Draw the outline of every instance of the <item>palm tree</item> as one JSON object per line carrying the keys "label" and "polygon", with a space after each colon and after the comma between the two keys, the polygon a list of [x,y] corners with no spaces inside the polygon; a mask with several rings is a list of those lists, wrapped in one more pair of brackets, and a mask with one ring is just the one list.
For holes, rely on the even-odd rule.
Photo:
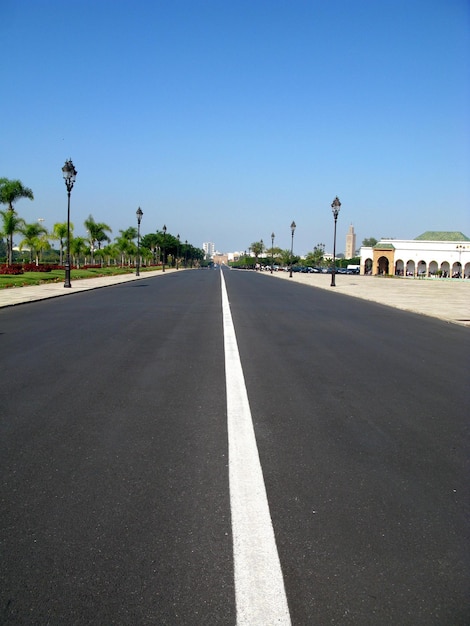
{"label": "palm tree", "polygon": [[49,234],[48,234],[46,230],[46,233],[42,234],[39,238],[37,242],[36,249],[36,254],[39,255],[39,259],[37,255],[36,263],[37,265],[39,260],[43,261],[42,260],[43,255],[42,254],[43,252],[51,249],[51,245],[48,239]]}
{"label": "palm tree", "polygon": [[[130,256],[134,250],[134,246],[133,242],[123,235],[119,236],[121,237],[116,238],[114,244],[119,252],[121,256],[121,265],[125,264],[127,257],[127,262],[130,263]],[[124,231],[120,231],[121,233]]]}
{"label": "palm tree", "polygon": [[151,251],[154,264],[158,263],[157,262],[157,252],[159,253],[160,240],[159,236],[155,233],[150,233],[143,236],[140,241],[140,246],[141,250],[146,249]]}
{"label": "palm tree", "polygon": [[124,265],[125,257],[127,255],[127,262],[130,266],[131,256],[136,253],[136,246],[133,240],[137,238],[138,233],[136,227],[130,227],[125,230],[119,230],[120,237],[116,238],[115,241],[117,247],[121,253],[121,264]]}
{"label": "palm tree", "polygon": [[73,261],[72,265],[76,265],[78,267],[80,263],[80,256],[85,255],[87,251],[87,243],[85,238],[81,237],[74,237],[70,242],[70,251],[73,257]]}
{"label": "palm tree", "polygon": [[[44,249],[44,245],[41,241],[41,235],[47,235],[47,229],[46,229],[38,223],[34,223],[30,224],[24,224],[19,227],[18,230],[25,238],[19,244],[20,251],[24,248],[29,249],[30,255],[30,262],[33,262],[33,252],[37,252],[38,248]],[[36,264],[38,264],[38,259],[36,253]]]}
{"label": "palm tree", "polygon": [[96,235],[96,241],[98,245],[98,249],[101,249],[101,244],[104,242],[110,243],[111,240],[109,236],[106,235],[105,231],[112,232],[111,228],[104,223],[100,223],[96,225],[98,227]]}
{"label": "palm tree", "polygon": [[0,212],[2,223],[0,233],[1,236],[6,238],[7,244],[7,265],[12,265],[13,243],[13,235],[21,229],[25,223],[23,219],[18,217],[15,211],[8,209],[8,210]]}
{"label": "palm tree", "polygon": [[107,265],[110,266],[112,260],[114,265],[117,265],[117,261],[120,255],[120,252],[115,243],[113,243],[108,245],[103,248],[103,253],[105,256],[107,261]]}
{"label": "palm tree", "polygon": [[130,227],[125,230],[119,230],[119,232],[123,238],[129,240],[127,241],[131,241],[137,238],[138,233],[137,232],[137,228],[133,227]]}
{"label": "palm tree", "polygon": [[23,185],[20,180],[12,180],[5,178],[0,178],[0,204],[7,204],[10,211],[14,211],[13,203],[22,198],[26,198],[33,200],[34,198],[32,190],[24,186]]}
{"label": "palm tree", "polygon": [[292,256],[291,254],[291,250],[287,249],[283,250],[281,250],[279,257],[281,262],[283,266],[288,267],[292,263],[293,265],[299,262],[300,258],[299,256]]}
{"label": "palm tree", "polygon": [[[57,223],[53,225],[53,229],[52,233],[51,238],[59,241],[60,250],[60,254],[59,263],[62,267],[63,263],[63,254],[64,242],[67,237],[67,222],[62,223]],[[70,223],[71,237],[73,234],[73,225],[74,224]]]}
{"label": "palm tree", "polygon": [[34,199],[32,190],[24,186],[20,180],[12,180],[5,178],[0,178],[0,204],[8,204],[8,212],[12,215],[3,218],[3,234],[7,239],[7,264],[11,265],[12,261],[13,241],[13,235],[17,230],[18,222],[15,222],[14,210],[13,203],[22,198]]}
{"label": "palm tree", "polygon": [[258,261],[258,257],[263,253],[264,249],[264,244],[262,240],[258,242],[253,242],[251,245],[251,251],[254,253],[255,257],[255,262],[257,265]]}
{"label": "palm tree", "polygon": [[151,264],[153,257],[153,253],[150,249],[146,248],[140,248],[140,256],[143,261],[148,265],[152,265]]}
{"label": "palm tree", "polygon": [[93,255],[95,247],[95,243],[99,244],[98,245],[98,249],[101,249],[101,245],[104,241],[109,242],[110,238],[106,235],[106,231],[108,232],[112,232],[112,230],[107,224],[103,223],[96,223],[91,214],[88,218],[84,223],[85,227],[89,233],[89,237],[91,252],[91,260],[93,265]]}
{"label": "palm tree", "polygon": [[94,255],[95,263],[97,260],[99,264],[102,268],[104,265],[104,260],[105,254],[104,249],[99,248],[94,251]]}
{"label": "palm tree", "polygon": [[308,253],[306,256],[306,260],[307,264],[311,266],[318,267],[322,265],[324,260],[325,244],[319,243],[314,247],[313,251]]}

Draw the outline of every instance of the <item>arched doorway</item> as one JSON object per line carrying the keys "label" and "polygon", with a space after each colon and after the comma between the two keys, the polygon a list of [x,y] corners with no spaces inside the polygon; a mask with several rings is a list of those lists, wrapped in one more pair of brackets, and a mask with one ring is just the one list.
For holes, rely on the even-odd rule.
{"label": "arched doorway", "polygon": [[441,265],[441,272],[442,277],[446,278],[450,277],[450,266],[448,262],[446,261],[444,261]]}
{"label": "arched doorway", "polygon": [[380,256],[378,260],[377,273],[380,275],[385,275],[389,274],[389,261],[387,257],[383,256]]}
{"label": "arched doorway", "polygon": [[436,261],[431,261],[429,264],[429,275],[432,276],[433,276],[437,275],[438,271],[438,265]]}
{"label": "arched doorway", "polygon": [[372,271],[373,263],[371,258],[367,258],[365,261],[364,266],[364,274],[369,275],[373,272]]}
{"label": "arched doorway", "polygon": [[460,262],[454,262],[452,268],[452,277],[455,278],[461,278],[462,274],[462,267]]}
{"label": "arched doorway", "polygon": [[415,264],[414,260],[408,260],[406,266],[406,276],[414,276],[415,274]]}
{"label": "arched doorway", "polygon": [[404,274],[404,264],[403,260],[400,259],[396,261],[395,268],[395,275],[398,276],[403,276]]}
{"label": "arched doorway", "polygon": [[426,263],[424,260],[420,260],[417,265],[417,275],[422,277],[426,276],[427,268]]}

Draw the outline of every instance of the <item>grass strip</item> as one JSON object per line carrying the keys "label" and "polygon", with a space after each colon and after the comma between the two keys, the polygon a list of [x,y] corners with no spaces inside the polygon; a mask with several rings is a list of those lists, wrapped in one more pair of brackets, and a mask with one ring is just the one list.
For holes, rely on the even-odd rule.
{"label": "grass strip", "polygon": [[[65,281],[65,275],[64,270],[53,270],[50,272],[26,272],[20,275],[0,275],[0,289],[37,285]],[[135,273],[135,268],[109,267],[98,267],[86,269],[71,269],[71,281],[92,278],[129,274]],[[140,268],[140,272],[150,271],[154,271],[160,268],[153,266],[146,268]]]}

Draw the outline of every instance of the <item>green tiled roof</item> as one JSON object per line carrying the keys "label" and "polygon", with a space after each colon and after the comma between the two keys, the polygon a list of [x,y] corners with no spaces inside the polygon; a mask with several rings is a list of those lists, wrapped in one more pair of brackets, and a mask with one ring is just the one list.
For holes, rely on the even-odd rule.
{"label": "green tiled roof", "polygon": [[428,241],[470,241],[470,239],[460,232],[454,231],[427,231],[419,236],[415,238],[415,240]]}
{"label": "green tiled roof", "polygon": [[393,244],[389,243],[380,243],[380,242],[373,246],[374,249],[385,250],[394,250],[395,248],[395,246]]}

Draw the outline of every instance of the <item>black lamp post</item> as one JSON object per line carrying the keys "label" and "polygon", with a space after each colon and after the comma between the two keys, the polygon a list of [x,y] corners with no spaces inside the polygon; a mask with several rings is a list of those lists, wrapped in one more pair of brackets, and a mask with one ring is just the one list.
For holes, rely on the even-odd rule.
{"label": "black lamp post", "polygon": [[334,200],[331,205],[332,210],[334,218],[334,235],[333,258],[333,262],[331,284],[332,287],[337,286],[335,285],[336,263],[336,234],[337,220],[341,205],[340,199],[336,196]]}
{"label": "black lamp post", "polygon": [[187,262],[188,242],[189,241],[185,240],[185,252],[184,256],[185,260],[185,269],[187,269]]}
{"label": "black lamp post", "polygon": [[68,195],[67,226],[67,252],[65,266],[65,277],[64,288],[71,288],[70,273],[71,269],[70,264],[70,195],[76,178],[77,172],[71,159],[68,159],[62,169],[62,170]]}
{"label": "black lamp post", "polygon": [[163,235],[163,266],[162,271],[165,272],[165,253],[166,249],[165,244],[165,240],[167,229],[166,225],[164,225],[162,229]]}
{"label": "black lamp post", "polygon": [[177,245],[176,262],[176,270],[180,269],[179,268],[178,265],[179,256],[180,242],[180,236],[178,233],[177,238]]}
{"label": "black lamp post", "polygon": [[138,228],[137,235],[137,250],[136,271],[136,276],[140,276],[140,226],[143,213],[140,207],[139,207],[136,212]]}
{"label": "black lamp post", "polygon": [[271,253],[271,275],[273,272],[273,254],[274,240],[275,236],[274,232],[272,232],[271,237],[272,242]]}
{"label": "black lamp post", "polygon": [[294,233],[296,226],[295,222],[294,220],[291,224],[291,245],[290,264],[290,277],[292,277],[293,267],[293,247]]}

